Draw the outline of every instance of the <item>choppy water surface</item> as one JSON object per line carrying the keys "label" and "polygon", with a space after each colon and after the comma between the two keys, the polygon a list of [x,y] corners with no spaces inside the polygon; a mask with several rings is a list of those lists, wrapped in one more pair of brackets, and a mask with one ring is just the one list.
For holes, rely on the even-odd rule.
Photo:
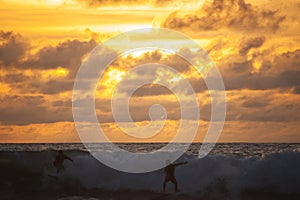
{"label": "choppy water surface", "polygon": [[[300,144],[296,143],[217,143],[209,155],[220,155],[234,157],[248,157],[257,156],[261,157],[273,153],[279,153],[285,151],[300,152]],[[0,144],[0,151],[15,151],[19,152],[24,151],[35,151],[60,150],[87,151],[86,147],[82,144],[76,143],[46,143],[44,144]],[[167,144],[163,143],[119,143],[115,145],[117,145],[121,148],[131,152],[150,152],[161,148]],[[89,149],[96,151],[99,149],[108,151],[112,150],[109,145],[105,144],[89,144]],[[190,155],[197,156],[201,143],[193,143],[189,148],[186,153]],[[174,151],[182,144],[174,144]]]}
{"label": "choppy water surface", "polygon": [[[177,161],[187,161],[188,165],[180,166],[176,169],[176,176],[181,192],[173,195],[173,185],[169,183],[167,187],[167,194],[161,193],[164,176],[163,169],[148,173],[134,174],[119,172],[104,165],[93,158],[82,144],[0,144],[0,200],[23,199],[42,199],[79,200],[83,199],[102,200],[138,200],[182,199],[186,200],[245,199],[300,199],[300,172],[300,159],[299,144],[267,144],[223,143],[216,145],[212,152],[206,157],[202,159],[198,159],[198,151],[201,144],[192,144],[186,153]],[[58,150],[62,150],[74,160],[74,164],[68,161],[63,162],[66,170],[58,175],[56,180],[48,176],[56,173],[53,163]],[[117,144],[122,148],[134,152],[150,152],[160,148],[166,144]],[[99,153],[103,150],[111,151],[106,144],[91,144],[88,146]],[[176,143],[174,150],[180,145]]]}

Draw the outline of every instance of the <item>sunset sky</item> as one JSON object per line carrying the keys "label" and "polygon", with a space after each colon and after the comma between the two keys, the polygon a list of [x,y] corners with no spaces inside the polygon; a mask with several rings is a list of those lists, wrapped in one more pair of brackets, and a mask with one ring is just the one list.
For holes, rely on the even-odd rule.
{"label": "sunset sky", "polygon": [[[300,27],[299,20],[300,0],[152,0],[148,1],[142,0],[37,0],[32,1],[8,0],[0,0],[0,143],[27,142],[79,142],[72,115],[72,92],[75,76],[82,62],[94,47],[111,37],[126,31],[142,28],[166,28],[178,31],[190,37],[205,49],[221,73],[226,90],[227,111],[226,120],[219,142],[300,142]],[[106,135],[114,142],[166,142],[172,139],[179,125],[180,111],[176,98],[165,88],[152,84],[139,88],[131,99],[130,108],[132,118],[141,126],[149,123],[148,109],[152,105],[158,103],[165,106],[168,116],[164,129],[157,135],[148,139],[138,139],[125,134],[115,125],[110,107],[110,98],[114,87],[123,78],[129,68],[142,63],[156,62],[169,65],[180,71],[185,78],[189,80],[197,93],[201,114],[199,129],[195,141],[202,141],[208,127],[210,116],[210,99],[209,92],[195,74],[188,63],[172,54],[164,55],[160,52],[150,52],[118,58],[107,70],[98,85],[96,93],[96,113]]]}

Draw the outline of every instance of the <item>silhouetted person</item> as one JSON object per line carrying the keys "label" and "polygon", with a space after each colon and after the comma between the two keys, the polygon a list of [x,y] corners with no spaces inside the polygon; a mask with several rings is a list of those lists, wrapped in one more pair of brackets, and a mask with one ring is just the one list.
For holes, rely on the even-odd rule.
{"label": "silhouetted person", "polygon": [[57,169],[57,173],[61,172],[60,171],[65,169],[63,165],[63,163],[65,159],[68,160],[69,160],[73,162],[73,160],[69,157],[64,154],[62,150],[59,150],[54,162],[53,163],[56,169]]}
{"label": "silhouetted person", "polygon": [[165,192],[166,183],[170,181],[174,184],[175,190],[175,192],[178,192],[178,186],[177,181],[175,177],[175,167],[179,166],[180,165],[187,164],[187,162],[183,162],[171,164],[169,160],[166,161],[166,166],[164,170],[165,176],[165,178],[163,184],[163,192]]}

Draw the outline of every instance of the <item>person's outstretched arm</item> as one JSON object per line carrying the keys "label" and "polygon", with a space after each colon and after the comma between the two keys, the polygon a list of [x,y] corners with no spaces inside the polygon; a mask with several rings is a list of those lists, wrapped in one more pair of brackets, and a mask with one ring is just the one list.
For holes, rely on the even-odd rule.
{"label": "person's outstretched arm", "polygon": [[176,166],[187,164],[189,162],[184,161],[186,162],[182,162],[176,163],[173,165]]}
{"label": "person's outstretched arm", "polygon": [[70,157],[66,156],[65,155],[65,159],[69,160],[73,162],[74,162]]}

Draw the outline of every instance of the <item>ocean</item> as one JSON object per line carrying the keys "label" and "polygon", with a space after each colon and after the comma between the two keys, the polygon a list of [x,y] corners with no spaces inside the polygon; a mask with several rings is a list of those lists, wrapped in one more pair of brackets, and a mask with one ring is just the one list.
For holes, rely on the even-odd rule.
{"label": "ocean", "polygon": [[[68,143],[48,144],[0,144],[0,199],[37,199],[78,200],[112,200],[116,199],[133,200],[138,199],[142,200],[179,199],[217,200],[222,199],[300,199],[300,144],[284,143],[218,143],[207,157],[199,159],[198,154],[200,143],[192,144],[184,155],[179,158],[178,162],[187,160],[188,164],[176,167],[176,178],[181,192],[173,193],[173,184],[167,183],[166,192],[162,194],[162,186],[164,178],[163,169],[147,173],[136,174],[121,172],[107,167],[91,156],[82,144]],[[167,144],[159,143],[145,143],[141,144],[133,143],[116,144],[121,148],[133,152],[150,152],[161,148]],[[57,175],[53,163],[58,150],[63,150],[64,154],[72,158],[75,162],[64,161],[65,170]],[[90,148],[96,151],[100,145],[104,148],[106,144],[90,144]],[[174,151],[177,146],[183,144],[175,144]],[[53,179],[49,174],[55,176]]]}

